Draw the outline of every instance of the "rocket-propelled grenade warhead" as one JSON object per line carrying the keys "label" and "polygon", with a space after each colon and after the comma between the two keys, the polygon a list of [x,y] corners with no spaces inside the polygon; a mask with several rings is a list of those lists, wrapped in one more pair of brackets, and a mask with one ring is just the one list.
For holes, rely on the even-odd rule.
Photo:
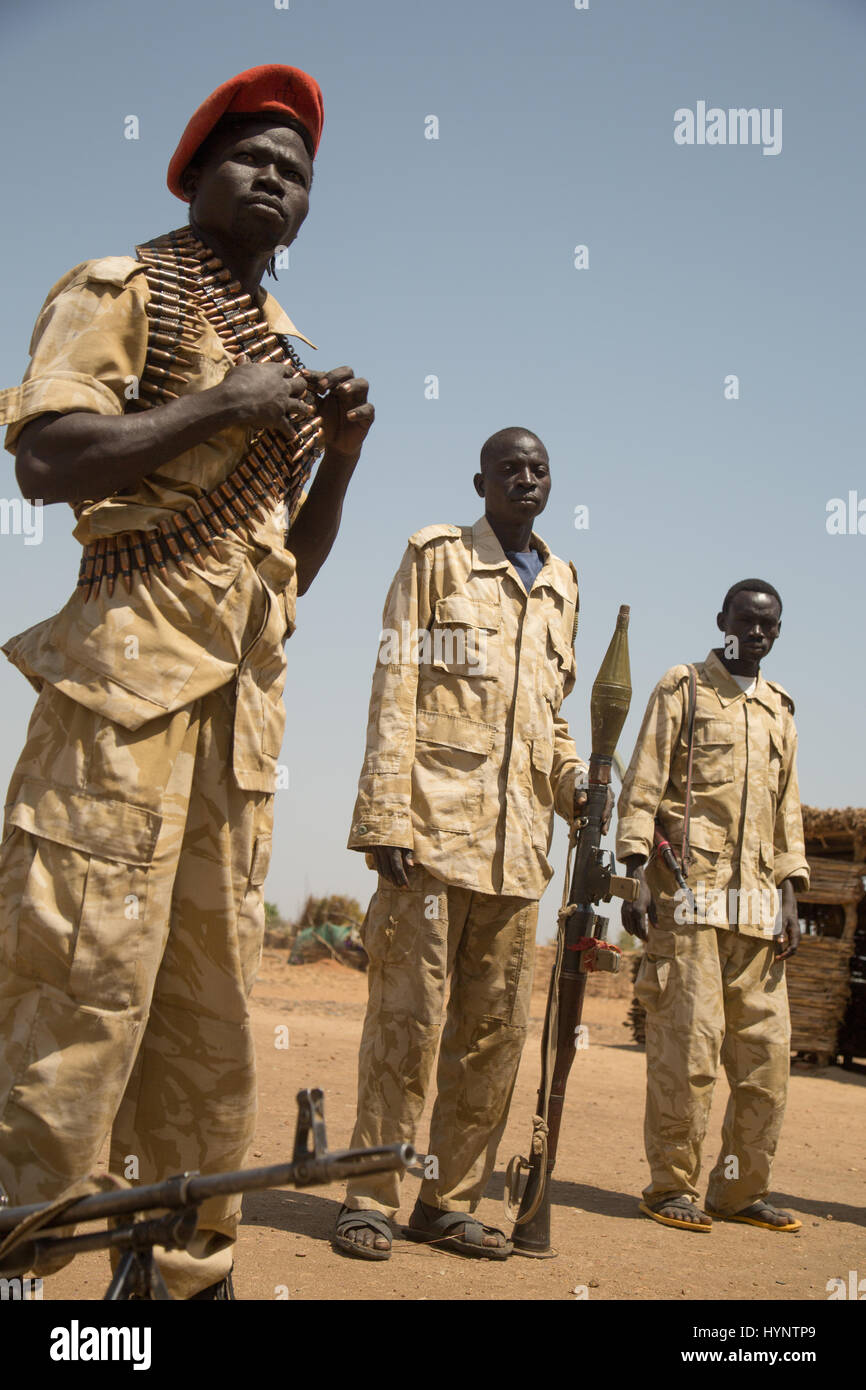
{"label": "rocket-propelled grenade warhead", "polygon": [[621,605],[614,633],[592,688],[591,703],[592,757],[608,761],[612,759],[629,710],[632,692],[628,646],[629,605]]}

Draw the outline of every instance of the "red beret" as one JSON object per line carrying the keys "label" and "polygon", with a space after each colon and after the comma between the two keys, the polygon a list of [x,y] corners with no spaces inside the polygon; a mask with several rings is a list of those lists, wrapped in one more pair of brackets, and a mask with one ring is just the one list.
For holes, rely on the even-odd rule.
{"label": "red beret", "polygon": [[272,112],[293,117],[301,123],[310,134],[315,155],[319,145],[323,122],[323,99],[318,83],[302,70],[284,65],[268,64],[246,70],[221,85],[199,106],[188,123],[169,165],[167,183],[171,192],[184,201],[189,201],[181,189],[181,177],[196,152],[222,116],[229,114],[255,114]]}

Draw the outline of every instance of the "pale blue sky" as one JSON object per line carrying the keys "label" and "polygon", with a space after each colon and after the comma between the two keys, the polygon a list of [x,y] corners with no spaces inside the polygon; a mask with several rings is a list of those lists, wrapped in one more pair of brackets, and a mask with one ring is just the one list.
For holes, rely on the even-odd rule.
{"label": "pale blue sky", "polygon": [[[7,167],[0,384],[20,380],[33,321],[51,284],[77,261],[120,252],[185,220],[185,208],[165,190],[165,168],[187,118],[209,90],[245,66],[282,61],[311,70],[324,88],[325,126],[309,217],[275,293],[320,351],[306,356],[325,367],[347,362],[370,379],[378,417],[348,498],[340,540],[314,589],[299,605],[299,629],[288,645],[289,790],[277,793],[276,850],[266,893],[290,914],[308,889],[369,895],[374,877],[344,848],[358,775],[382,602],[409,532],[433,521],[473,522],[481,509],[470,483],[482,439],[500,426],[523,423],[542,435],[551,453],[554,492],[537,529],[559,555],[575,561],[582,586],[577,688],[564,708],[581,751],[588,747],[588,691],[621,602],[632,604],[633,711],[620,748],[627,758],[652,684],[673,663],[702,657],[715,640],[714,615],[729,583],[755,573],[774,582],[786,601],[782,636],[765,669],[796,696],[803,799],[818,804],[864,804],[862,584],[866,536],[828,536],[826,502],[866,486],[863,458],[863,238],[864,6],[847,0],[732,0],[712,6],[686,0],[591,2],[587,12],[567,0],[442,0],[429,6],[388,0],[292,0],[287,11],[266,0],[45,0],[38,6],[5,0],[0,80]],[[47,508],[42,546],[0,535],[3,637],[47,616],[65,603],[79,565],[66,507]],[[768,158],[756,147],[679,147],[673,140],[675,110],[707,106],[783,108],[783,152]],[[7,781],[26,729],[33,693],[16,670],[1,667],[0,781]],[[543,903],[542,934],[553,931],[560,880]],[[740,400],[723,399],[726,374],[740,376]],[[573,269],[574,245],[589,246],[589,269]],[[589,506],[590,530],[574,530],[576,505]],[[140,140],[124,140],[123,119],[138,116]],[[425,116],[439,117],[439,141],[424,139]],[[424,399],[427,375],[440,377],[439,400]],[[564,826],[558,826],[554,861],[564,862]],[[15,495],[10,457],[3,494]]]}

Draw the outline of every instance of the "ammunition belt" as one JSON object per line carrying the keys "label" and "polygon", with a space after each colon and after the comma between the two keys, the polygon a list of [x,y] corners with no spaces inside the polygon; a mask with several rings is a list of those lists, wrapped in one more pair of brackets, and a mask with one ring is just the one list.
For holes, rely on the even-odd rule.
{"label": "ammunition belt", "polygon": [[[297,430],[293,442],[276,430],[263,429],[254,436],[243,460],[221,484],[163,520],[156,527],[105,537],[84,546],[77,587],[86,588],[85,601],[98,594],[104,578],[110,597],[119,578],[131,593],[133,574],[139,574],[149,589],[152,568],[164,577],[171,562],[185,575],[184,555],[195,557],[224,535],[244,528],[254,516],[263,520],[275,503],[284,498],[291,518],[323,444],[322,420],[314,415]],[[192,367],[191,353],[198,334],[197,316],[203,315],[214,328],[232,358],[245,353],[252,362],[291,361],[299,370],[303,365],[286,338],[271,331],[261,309],[210,250],[186,226],[135,249],[144,265],[150,293],[146,310],[149,322],[147,355],[134,408],[150,408],[179,398],[173,387],[186,385],[184,370]],[[302,398],[315,408],[317,398],[308,390]]]}

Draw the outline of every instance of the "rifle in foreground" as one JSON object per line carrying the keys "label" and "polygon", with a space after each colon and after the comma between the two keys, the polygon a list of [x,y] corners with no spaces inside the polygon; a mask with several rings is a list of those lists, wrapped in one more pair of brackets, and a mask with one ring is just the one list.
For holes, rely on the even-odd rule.
{"label": "rifle in foreground", "polygon": [[[322,1185],[362,1175],[408,1168],[414,1158],[414,1151],[408,1143],[328,1153],[324,1119],[324,1097],[320,1089],[302,1090],[297,1094],[298,1114],[292,1162],[213,1175],[186,1173],[152,1185],[99,1193],[69,1200],[9,1208],[0,1196],[0,1276],[21,1276],[50,1256],[75,1255],[91,1250],[112,1248],[124,1251],[104,1298],[113,1301],[136,1298],[167,1300],[172,1299],[153,1257],[154,1244],[170,1249],[186,1248],[195,1232],[201,1203],[212,1197],[285,1186],[302,1187]],[[126,1224],[76,1235],[56,1234],[73,1224],[123,1217],[133,1218]],[[146,1220],[136,1219],[138,1212],[160,1211],[166,1214]]]}
{"label": "rifle in foreground", "polygon": [[[614,896],[633,902],[639,889],[636,881],[615,875],[613,859],[600,848],[603,820],[616,745],[629,710],[631,686],[627,636],[629,607],[620,607],[615,631],[593,686],[591,698],[592,751],[589,766],[587,803],[573,830],[574,872],[559,918],[556,961],[551,976],[542,1040],[542,1070],[530,1158],[513,1158],[508,1168],[506,1212],[515,1222],[513,1237],[515,1253],[547,1259],[557,1255],[550,1243],[550,1181],[555,1163],[567,1081],[578,1042],[587,974],[596,969],[618,972],[622,956],[606,942],[607,919],[595,911],[596,906]],[[517,1217],[508,1198],[515,1193],[521,1169],[528,1173]]]}

